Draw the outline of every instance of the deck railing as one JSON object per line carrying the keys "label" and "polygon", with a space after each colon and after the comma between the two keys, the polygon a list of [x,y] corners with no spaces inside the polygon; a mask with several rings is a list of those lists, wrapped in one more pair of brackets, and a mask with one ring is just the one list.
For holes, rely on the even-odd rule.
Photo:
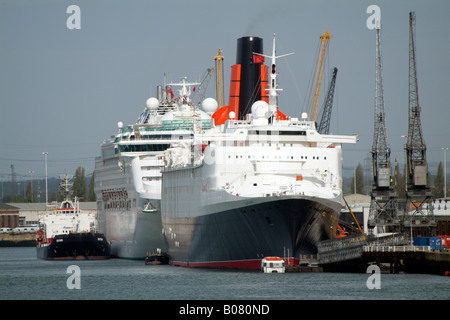
{"label": "deck railing", "polygon": [[426,251],[432,251],[430,246],[413,246],[409,245],[403,246],[387,246],[367,245],[363,247],[363,251],[366,252],[407,252]]}

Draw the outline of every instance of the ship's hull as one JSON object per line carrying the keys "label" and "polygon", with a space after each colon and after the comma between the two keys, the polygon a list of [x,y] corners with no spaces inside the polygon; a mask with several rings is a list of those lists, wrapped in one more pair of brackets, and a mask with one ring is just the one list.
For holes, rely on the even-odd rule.
{"label": "ship's hull", "polygon": [[110,258],[110,246],[104,235],[99,233],[73,233],[69,234],[64,234],[55,236],[51,243],[37,244],[37,256],[39,259],[52,260],[97,260]]}
{"label": "ship's hull", "polygon": [[[160,249],[166,252],[167,248],[162,230],[160,203],[161,194],[159,181],[144,181],[142,177],[152,175],[160,175],[157,161],[152,154],[145,157],[122,157],[114,152],[114,144],[104,144],[102,151],[102,156],[96,160],[95,177],[95,190],[97,198],[99,232],[104,233],[111,245],[111,256],[119,258],[139,260],[144,260],[147,253]],[[141,167],[158,167],[153,171],[143,171]]]}
{"label": "ship's hull", "polygon": [[261,260],[266,256],[294,257],[295,261],[303,254],[317,254],[317,245],[319,241],[330,239],[336,229],[340,207],[338,202],[304,198],[275,198],[270,199],[262,198],[261,202],[246,206],[241,206],[195,217],[173,217],[163,216],[163,224],[169,246],[169,254],[171,258],[171,264],[190,267],[231,268],[240,269],[260,269]]}
{"label": "ship's hull", "polygon": [[144,259],[148,251],[153,251],[157,249],[166,250],[167,246],[162,231],[161,214],[159,209],[151,212],[140,212],[129,210],[127,211],[100,211],[98,215],[99,217],[99,227],[101,231],[105,233],[111,244],[111,256],[126,259]]}

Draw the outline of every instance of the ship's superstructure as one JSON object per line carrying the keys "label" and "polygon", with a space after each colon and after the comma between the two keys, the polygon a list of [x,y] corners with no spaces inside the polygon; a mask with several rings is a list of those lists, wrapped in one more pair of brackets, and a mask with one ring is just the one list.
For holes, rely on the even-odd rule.
{"label": "ship's superstructure", "polygon": [[[79,200],[75,197],[74,201],[70,200],[68,196],[60,204],[58,208],[51,208],[41,215],[39,220],[40,228],[37,232],[37,241],[36,245],[38,258],[55,260],[76,259],[104,259],[110,257],[110,247],[104,235],[98,232],[97,227],[97,220],[96,213],[85,211],[80,209]],[[66,192],[68,192],[69,180],[69,175],[64,175],[62,182],[62,186],[66,188]]]}
{"label": "ship's superstructure", "polygon": [[[255,41],[254,37],[238,39],[238,64],[232,67],[232,82],[230,92],[230,106],[224,106],[213,115],[215,126],[202,127],[207,119],[193,127],[187,140],[178,141],[164,152],[164,169],[162,173],[162,199],[161,204],[162,222],[168,245],[168,252],[174,264],[193,267],[220,267],[258,269],[264,256],[291,256],[298,259],[299,254],[316,253],[318,241],[332,238],[335,234],[342,202],[342,143],[356,143],[356,136],[330,135],[319,134],[313,121],[308,121],[306,113],[300,118],[287,118],[278,108],[278,97],[275,46],[274,35],[270,76],[263,73],[269,69],[262,67],[262,40],[257,52],[246,49]],[[242,89],[237,80],[244,78],[237,72],[252,69],[261,72],[251,88],[246,89],[260,96],[248,108]],[[250,56],[241,58],[239,46]],[[245,108],[252,111],[244,115]],[[242,66],[247,62],[251,66]]]}
{"label": "ship's superstructure", "polygon": [[[211,126],[211,122],[206,113],[190,103],[191,87],[198,83],[189,83],[184,77],[180,83],[172,83],[163,87],[159,85],[157,98],[149,98],[143,111],[134,124],[125,126],[119,121],[118,128],[118,133],[102,143],[101,156],[96,159],[95,174],[95,190],[97,198],[99,229],[106,235],[112,246],[112,255],[123,258],[138,259],[145,259],[146,253],[158,250],[166,251],[166,243],[162,228],[160,207],[161,193],[161,169],[163,165],[163,153],[171,144],[191,139],[194,126],[200,125],[204,127]],[[180,87],[179,96],[175,98],[172,87]]]}

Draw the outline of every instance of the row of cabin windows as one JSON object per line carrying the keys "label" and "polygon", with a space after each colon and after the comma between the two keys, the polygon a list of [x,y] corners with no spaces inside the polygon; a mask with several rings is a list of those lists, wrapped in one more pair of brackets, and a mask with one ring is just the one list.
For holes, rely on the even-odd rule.
{"label": "row of cabin windows", "polygon": [[161,179],[161,177],[143,177],[142,180],[145,181],[160,181]]}
{"label": "row of cabin windows", "polygon": [[[282,159],[281,156],[282,155],[276,155],[272,157],[274,158],[272,159]],[[320,160],[320,157],[318,156],[312,156],[313,160]],[[241,155],[235,155],[236,159],[241,159],[244,157]],[[263,154],[262,159],[270,159],[270,156],[268,155],[264,156]],[[254,159],[255,157],[255,155],[248,155],[248,159]],[[307,160],[308,158],[308,156],[300,156],[301,159]],[[290,159],[294,159],[294,156],[288,156],[285,158]],[[326,160],[327,159],[325,155],[322,160]],[[231,155],[228,155],[228,158],[231,159]]]}
{"label": "row of cabin windows", "polygon": [[[119,200],[113,199],[109,199],[103,202],[104,206],[104,210],[127,210],[131,209],[132,203],[131,205],[131,200],[123,200],[125,199]],[[133,199],[133,203],[135,207],[135,199]]]}
{"label": "row of cabin windows", "polygon": [[170,144],[138,144],[136,145],[120,145],[120,151],[123,152],[139,152],[158,151],[164,151],[170,147]]}
{"label": "row of cabin windows", "polygon": [[264,147],[265,146],[270,146],[268,147],[274,146],[278,147],[282,146],[284,147],[288,146],[292,147],[295,145],[292,143],[281,143],[269,142],[268,143],[266,139],[264,142],[256,140],[241,140],[243,141],[237,140],[233,140],[235,141],[222,141],[218,142],[219,145],[224,146],[246,147],[247,147],[251,145],[253,146],[255,145]]}

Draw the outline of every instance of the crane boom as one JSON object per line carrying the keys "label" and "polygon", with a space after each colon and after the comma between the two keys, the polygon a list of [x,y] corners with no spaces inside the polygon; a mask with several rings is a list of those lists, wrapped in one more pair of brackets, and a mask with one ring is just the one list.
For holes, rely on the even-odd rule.
{"label": "crane boom", "polygon": [[214,70],[214,68],[208,68],[205,73],[201,82],[199,86],[194,93],[191,100],[194,105],[200,104],[203,100],[205,96],[206,91],[209,84],[210,79]]}
{"label": "crane boom", "polygon": [[315,81],[312,99],[310,108],[309,117],[309,121],[316,121],[317,115],[317,110],[319,99],[323,70],[326,53],[329,39],[331,38],[329,31],[327,30],[324,35],[320,36],[320,43],[319,56],[317,68],[315,77]]}
{"label": "crane boom", "polygon": [[337,70],[336,66],[333,70],[333,73],[331,81],[328,89],[326,98],[324,102],[323,112],[322,115],[318,130],[319,133],[324,134],[329,134],[329,132],[331,117],[333,101],[335,85],[338,68]]}
{"label": "crane boom", "polygon": [[344,196],[343,199],[346,205],[354,220],[361,234],[365,234],[364,233],[356,218],[356,217],[352,211],[348,203],[345,198]]}

